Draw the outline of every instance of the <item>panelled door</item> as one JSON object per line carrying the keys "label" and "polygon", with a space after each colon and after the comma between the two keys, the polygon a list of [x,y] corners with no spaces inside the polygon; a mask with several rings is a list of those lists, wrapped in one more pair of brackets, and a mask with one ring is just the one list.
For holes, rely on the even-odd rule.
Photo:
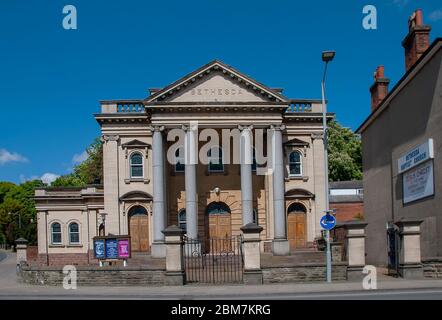
{"label": "panelled door", "polygon": [[[224,245],[222,241],[220,242],[210,242],[210,239],[220,239],[224,238],[227,239],[231,237],[231,217],[230,210],[226,204],[222,203],[213,203],[208,206],[207,211],[207,223],[206,248],[211,252],[220,251],[229,251],[231,242],[226,240]],[[212,248],[215,244],[222,247],[216,248]]]}
{"label": "panelled door", "polygon": [[148,217],[147,212],[145,213],[140,210],[131,215],[129,212],[130,220],[129,228],[129,232],[131,239],[131,250],[134,252],[150,252],[149,239],[149,234]]}
{"label": "panelled door", "polygon": [[306,247],[306,217],[305,213],[301,213],[290,213],[288,216],[288,238],[291,250],[298,248],[302,248]]}

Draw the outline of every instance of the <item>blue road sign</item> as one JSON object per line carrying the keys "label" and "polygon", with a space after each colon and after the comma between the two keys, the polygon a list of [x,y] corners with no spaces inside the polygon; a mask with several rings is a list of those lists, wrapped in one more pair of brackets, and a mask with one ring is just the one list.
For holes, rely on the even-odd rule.
{"label": "blue road sign", "polygon": [[326,230],[330,230],[334,228],[336,225],[336,220],[334,216],[330,215],[324,215],[320,220],[320,224],[322,228]]}

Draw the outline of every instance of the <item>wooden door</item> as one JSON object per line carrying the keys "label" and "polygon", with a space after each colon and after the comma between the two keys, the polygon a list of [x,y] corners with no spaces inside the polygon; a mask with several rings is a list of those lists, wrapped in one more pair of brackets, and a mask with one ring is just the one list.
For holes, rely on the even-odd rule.
{"label": "wooden door", "polygon": [[129,230],[131,238],[131,247],[132,251],[137,252],[150,252],[149,241],[148,215],[135,215],[130,218],[130,230]]}
{"label": "wooden door", "polygon": [[296,213],[288,213],[288,238],[291,250],[298,248],[302,248],[306,247],[306,214],[304,213],[294,212]]}
{"label": "wooden door", "polygon": [[[229,251],[230,246],[231,242],[230,240],[231,234],[231,219],[230,214],[223,214],[215,215],[213,214],[208,216],[208,225],[207,246],[211,252],[221,251]],[[215,239],[211,242],[210,239]],[[219,240],[223,238],[226,240]]]}

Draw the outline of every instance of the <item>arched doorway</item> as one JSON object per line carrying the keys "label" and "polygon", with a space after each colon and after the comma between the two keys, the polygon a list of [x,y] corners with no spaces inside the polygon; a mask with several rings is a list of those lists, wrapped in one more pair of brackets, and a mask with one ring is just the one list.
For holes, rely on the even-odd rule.
{"label": "arched doorway", "polygon": [[300,203],[293,203],[288,207],[287,214],[287,222],[288,240],[290,245],[290,249],[294,250],[298,248],[305,248],[307,243],[306,234],[306,215],[307,211],[305,206]]}
{"label": "arched doorway", "polygon": [[211,248],[211,244],[210,239],[214,239],[225,238],[231,237],[231,212],[229,207],[225,203],[221,202],[211,202],[207,207],[206,212],[207,216],[206,223],[207,226],[206,230],[207,234],[206,239],[206,247],[212,252],[217,248]]}
{"label": "arched doorway", "polygon": [[129,211],[128,218],[129,216],[129,234],[131,238],[131,248],[132,252],[150,252],[149,240],[149,236],[148,215],[147,211],[144,207],[140,206],[133,206]]}

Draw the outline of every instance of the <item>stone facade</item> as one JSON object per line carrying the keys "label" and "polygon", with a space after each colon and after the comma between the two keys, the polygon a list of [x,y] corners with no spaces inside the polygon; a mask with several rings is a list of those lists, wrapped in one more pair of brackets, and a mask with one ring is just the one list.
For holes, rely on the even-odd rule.
{"label": "stone facade", "polygon": [[[322,108],[320,100],[293,100],[282,95],[281,90],[268,88],[219,61],[213,61],[160,90],[151,90],[150,96],[142,100],[101,100],[101,112],[95,115],[102,132],[104,177],[103,186],[93,186],[83,189],[44,189],[36,191],[39,255],[51,265],[66,263],[72,258],[80,264],[91,263],[92,238],[100,234],[130,235],[147,245],[141,249],[157,257],[165,257],[164,230],[169,225],[183,225],[188,237],[204,239],[209,237],[241,234],[240,228],[249,222],[255,222],[262,227],[260,251],[275,249],[281,254],[289,254],[289,238],[297,238],[288,227],[289,206],[296,204],[304,218],[303,247],[313,246],[317,238],[322,236],[317,222],[324,212],[325,206],[322,125]],[[194,164],[172,150],[178,137],[174,136],[176,129],[183,132],[185,141],[192,141],[191,134],[196,135],[195,154],[207,154],[207,137],[203,136],[206,129],[220,137],[219,144],[230,141],[230,147],[223,149],[223,170],[210,170],[208,165],[199,161]],[[268,161],[252,170],[253,163],[243,160],[251,157],[252,147],[258,150],[254,139],[263,131],[263,151]],[[211,204],[224,204],[228,209],[228,220],[211,221],[208,211]],[[69,228],[73,222],[79,227],[79,241],[71,244],[72,237]],[[135,223],[131,218],[141,214],[142,235],[134,235]],[[185,162],[185,170],[178,170],[175,164],[170,162],[171,158]],[[223,134],[227,129],[234,135],[236,131],[242,138],[235,140]],[[61,237],[53,234],[54,222],[61,226]],[[189,144],[183,144],[183,154],[189,154]],[[234,156],[239,152],[241,161],[235,162]],[[196,123],[198,127],[196,131],[190,128]],[[230,163],[224,160],[230,154]],[[261,156],[256,150],[256,160]],[[55,234],[59,230],[55,224]],[[328,114],[329,121],[334,117]]]}
{"label": "stone facade", "polygon": [[[326,281],[326,266],[323,264],[304,264],[296,266],[275,268],[263,268],[263,280],[264,284],[281,283],[296,283],[305,282]],[[332,281],[338,281],[347,280],[347,265],[344,263],[334,263],[332,269]]]}

